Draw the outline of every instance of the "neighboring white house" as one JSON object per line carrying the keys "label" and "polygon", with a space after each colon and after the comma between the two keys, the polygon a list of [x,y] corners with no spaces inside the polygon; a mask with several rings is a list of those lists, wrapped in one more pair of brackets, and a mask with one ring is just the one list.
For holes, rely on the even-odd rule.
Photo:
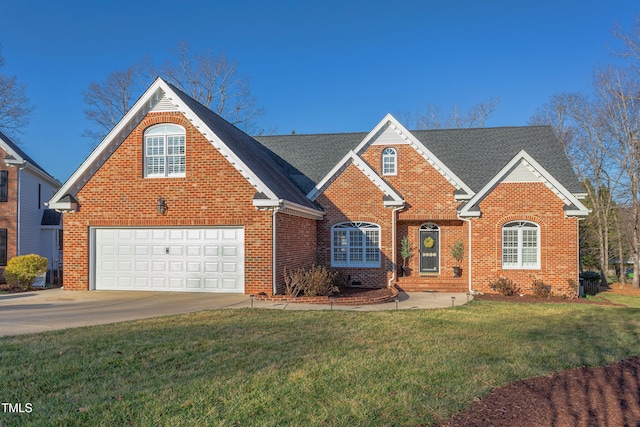
{"label": "neighboring white house", "polygon": [[4,160],[0,165],[0,268],[4,267],[9,259],[15,256],[34,253],[49,259],[49,274],[60,267],[62,238],[62,225],[61,214],[51,209],[47,209],[45,204],[60,187],[60,183],[50,175],[8,137],[0,132],[0,154]]}

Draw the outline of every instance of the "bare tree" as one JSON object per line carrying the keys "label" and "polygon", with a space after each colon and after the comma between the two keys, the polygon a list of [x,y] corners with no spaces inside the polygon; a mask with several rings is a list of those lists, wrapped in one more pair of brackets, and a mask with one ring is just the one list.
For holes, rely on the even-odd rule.
{"label": "bare tree", "polygon": [[424,110],[415,114],[415,127],[418,129],[434,129],[457,128],[474,128],[483,127],[490,116],[495,110],[499,102],[498,98],[491,98],[489,100],[475,104],[468,111],[462,111],[458,105],[454,105],[447,113],[443,112],[441,107],[433,104],[428,104]]}
{"label": "bare tree", "polygon": [[609,240],[612,208],[615,204],[613,198],[620,180],[621,173],[615,169],[609,154],[610,148],[609,133],[599,112],[592,100],[579,93],[563,93],[551,97],[549,102],[544,105],[530,121],[530,124],[548,124],[552,126],[576,172],[591,202],[593,222],[596,228],[599,250],[599,267],[603,283],[607,282],[607,269],[609,262]]}
{"label": "bare tree", "polygon": [[230,60],[223,54],[216,56],[210,50],[195,55],[186,43],[179,43],[177,50],[173,52],[174,60],[166,63],[160,69],[160,74],[165,76],[168,81],[231,123],[249,132],[253,130],[254,120],[264,115],[264,109],[256,107],[256,102],[249,89],[250,84],[249,78],[238,74],[236,61]]}
{"label": "bare tree", "polygon": [[99,131],[86,130],[83,134],[99,140],[114,127],[118,122],[130,109],[135,101],[134,97],[141,93],[142,87],[142,81],[139,64],[135,64],[124,71],[115,71],[109,74],[103,83],[91,82],[88,89],[83,92],[85,102],[89,108],[84,111],[87,118],[99,126]]}
{"label": "bare tree", "polygon": [[595,89],[601,100],[600,104],[600,110],[612,142],[608,153],[615,161],[617,166],[624,176],[626,187],[625,193],[629,199],[632,226],[630,238],[630,244],[634,262],[634,275],[632,283],[633,288],[639,288],[640,242],[640,110],[640,84],[637,73],[630,67],[626,68],[607,67],[597,74],[595,82]]}
{"label": "bare tree", "polygon": [[169,82],[230,122],[249,133],[258,133],[256,120],[264,114],[264,109],[256,107],[256,102],[249,89],[249,78],[238,74],[236,62],[228,59],[224,54],[217,56],[210,51],[198,54],[192,53],[188,45],[181,42],[173,53],[173,59],[157,66],[151,59],[146,58],[137,62],[124,71],[115,71],[109,74],[103,82],[92,82],[84,94],[85,103],[90,107],[85,110],[86,118],[100,128],[96,131],[85,131],[83,135],[101,139],[126,114],[143,91],[157,76],[161,76]]}
{"label": "bare tree", "polygon": [[[16,77],[4,74],[0,74],[0,130],[9,135],[14,135],[29,123],[29,116],[33,109],[26,95],[26,89],[24,85],[19,84]],[[0,67],[4,66],[4,59],[1,53],[1,45],[0,47]]]}

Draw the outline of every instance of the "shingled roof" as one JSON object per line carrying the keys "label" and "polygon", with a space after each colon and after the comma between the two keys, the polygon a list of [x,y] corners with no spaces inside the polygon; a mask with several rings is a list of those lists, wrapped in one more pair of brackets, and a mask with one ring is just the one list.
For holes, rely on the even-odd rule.
{"label": "shingled roof", "polygon": [[4,161],[9,161],[26,162],[27,166],[31,168],[43,177],[51,182],[55,186],[59,186],[59,182],[53,177],[32,158],[19,147],[13,140],[0,131],[0,145],[9,156]]}
{"label": "shingled roof", "polygon": [[[445,164],[476,193],[486,184],[523,149],[534,158],[570,192],[578,194],[584,192],[562,148],[551,127],[547,126],[525,126],[521,127],[507,127],[439,130],[417,130],[411,132],[419,141]],[[256,137],[257,140],[268,148],[275,154],[275,158],[289,174],[303,192],[308,193],[348,151],[353,149],[366,137],[368,133],[346,133],[340,134],[289,135]]]}
{"label": "shingled roof", "polygon": [[236,127],[171,84],[167,84],[174,92],[207,126],[213,132],[225,143],[227,147],[251,169],[266,186],[275,193],[277,197],[312,209],[318,209],[292,181],[290,176],[282,168],[279,163],[273,161],[272,154],[266,147]]}

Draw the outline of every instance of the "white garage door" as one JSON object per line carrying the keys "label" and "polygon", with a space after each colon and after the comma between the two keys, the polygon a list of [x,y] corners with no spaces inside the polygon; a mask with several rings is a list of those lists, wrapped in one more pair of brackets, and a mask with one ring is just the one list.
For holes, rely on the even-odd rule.
{"label": "white garage door", "polygon": [[135,290],[244,293],[244,228],[186,228],[182,229],[172,228],[117,229],[109,228],[96,228],[92,234],[94,241],[94,288],[102,290]]}

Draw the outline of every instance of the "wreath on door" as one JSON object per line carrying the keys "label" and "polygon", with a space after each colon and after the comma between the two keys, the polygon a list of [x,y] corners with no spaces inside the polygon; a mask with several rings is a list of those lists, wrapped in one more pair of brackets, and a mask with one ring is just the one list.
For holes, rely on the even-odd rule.
{"label": "wreath on door", "polygon": [[433,238],[429,237],[428,237],[424,239],[423,243],[426,248],[431,248],[434,246],[435,242]]}

